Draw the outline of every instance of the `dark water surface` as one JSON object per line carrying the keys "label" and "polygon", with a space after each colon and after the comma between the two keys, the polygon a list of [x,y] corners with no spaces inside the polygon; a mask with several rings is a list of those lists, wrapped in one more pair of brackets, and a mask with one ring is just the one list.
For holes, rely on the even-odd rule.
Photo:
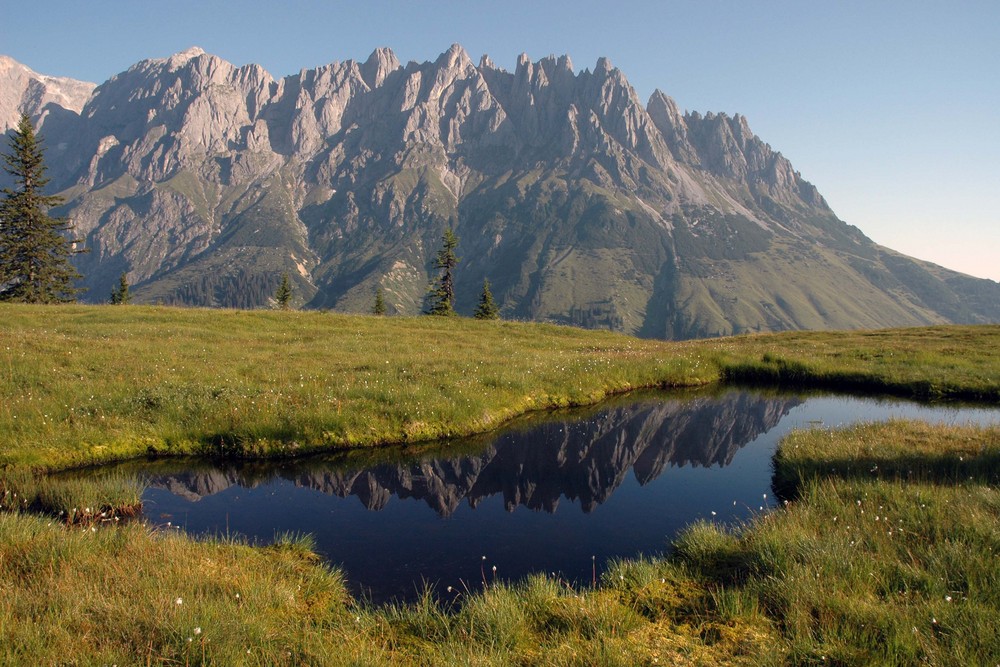
{"label": "dark water surface", "polygon": [[414,599],[424,582],[434,583],[443,596],[447,586],[477,588],[485,578],[518,579],[531,572],[554,572],[575,583],[590,583],[595,562],[599,573],[609,558],[662,553],[677,531],[698,518],[734,523],[775,505],[771,490],[771,459],[778,440],[792,429],[903,417],[950,423],[1000,423],[1000,409],[928,406],[896,400],[780,395],[735,390],[716,395],[659,395],[628,398],[587,410],[554,413],[523,421],[496,433],[423,451],[398,449],[272,462],[161,461],[141,466],[151,485],[144,497],[145,516],[155,524],[179,526],[193,534],[240,534],[263,544],[286,532],[313,534],[318,551],[345,572],[354,592],[377,602]]}

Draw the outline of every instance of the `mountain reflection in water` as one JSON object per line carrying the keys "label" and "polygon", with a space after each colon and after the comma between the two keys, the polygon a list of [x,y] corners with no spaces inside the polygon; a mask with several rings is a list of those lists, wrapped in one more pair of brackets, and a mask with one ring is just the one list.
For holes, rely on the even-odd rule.
{"label": "mountain reflection in water", "polygon": [[921,406],[906,402],[831,396],[811,397],[779,396],[733,390],[717,396],[702,394],[627,396],[594,408],[551,413],[526,419],[494,433],[462,441],[418,447],[359,450],[330,455],[272,462],[169,460],[129,464],[151,482],[143,501],[149,521],[181,527],[194,534],[236,534],[264,544],[283,532],[313,534],[317,551],[343,570],[354,592],[377,602],[416,599],[427,582],[439,592],[482,586],[484,578],[514,580],[533,572],[553,572],[573,583],[590,583],[595,563],[599,572],[607,560],[663,552],[677,532],[698,518],[735,524],[773,506],[770,460],[779,439],[794,428],[908,417],[945,421],[999,422],[1000,411]]}
{"label": "mountain reflection in water", "polygon": [[355,495],[368,510],[382,510],[393,498],[422,500],[442,517],[450,517],[464,500],[475,509],[486,497],[501,496],[508,512],[519,506],[555,513],[562,496],[578,504],[588,514],[620,488],[630,468],[641,485],[658,478],[668,466],[728,466],[739,449],[773,426],[802,400],[794,398],[766,399],[742,392],[723,397],[634,403],[605,410],[584,421],[568,413],[566,421],[549,421],[534,427],[501,432],[477,453],[458,456],[443,455],[357,469],[336,459],[315,457],[269,464],[235,462],[175,473],[150,471],[149,484],[193,501],[237,485],[251,489],[280,477],[299,486],[343,498]]}

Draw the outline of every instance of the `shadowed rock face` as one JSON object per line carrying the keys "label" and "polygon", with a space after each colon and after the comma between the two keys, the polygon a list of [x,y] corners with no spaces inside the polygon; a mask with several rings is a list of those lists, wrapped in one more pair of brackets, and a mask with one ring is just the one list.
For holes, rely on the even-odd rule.
{"label": "shadowed rock face", "polygon": [[484,278],[488,277],[505,316],[613,328],[648,336],[676,338],[795,328],[845,328],[1000,320],[1000,285],[945,270],[876,245],[857,229],[839,221],[816,189],[738,115],[685,113],[659,90],[643,105],[621,70],[602,57],[593,68],[576,72],[568,57],[520,58],[513,73],[499,68],[486,56],[477,65],[455,44],[433,62],[401,64],[390,49],[377,49],[365,62],[345,61],[276,79],[256,64],[237,67],[196,47],[164,59],[144,60],[98,86],[40,76],[6,58],[0,62],[0,111],[5,119],[23,111],[33,115],[46,139],[52,184],[67,194],[66,212],[92,251],[78,258],[90,299],[102,300],[125,270],[139,301],[244,307],[265,306],[283,271],[291,274],[298,300],[310,306],[367,313],[377,286],[383,288],[390,313],[419,312],[444,228],[453,226],[462,243],[456,295],[459,312],[472,313]]}
{"label": "shadowed rock face", "polygon": [[496,436],[477,453],[463,456],[442,455],[398,464],[380,464],[365,468],[346,467],[328,459],[306,459],[276,464],[272,468],[259,464],[206,467],[173,474],[161,468],[150,471],[150,484],[193,500],[216,493],[234,485],[253,486],[278,476],[298,485],[341,497],[355,496],[370,510],[381,510],[392,497],[420,499],[442,516],[449,516],[464,500],[474,507],[484,498],[501,495],[509,511],[521,506],[552,513],[562,497],[579,502],[584,512],[590,512],[614,493],[630,471],[642,485],[652,481],[669,466],[727,466],[740,448],[774,426],[793,407],[801,402],[796,399],[766,399],[736,392],[720,399],[702,398],[689,401],[649,402],[611,408],[585,420],[550,421],[534,427],[507,431]]}

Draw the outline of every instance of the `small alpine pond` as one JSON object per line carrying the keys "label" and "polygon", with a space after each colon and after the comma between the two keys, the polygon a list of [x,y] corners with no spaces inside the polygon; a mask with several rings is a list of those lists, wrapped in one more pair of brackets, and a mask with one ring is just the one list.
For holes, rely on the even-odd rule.
{"label": "small alpine pond", "polygon": [[699,519],[735,524],[776,506],[771,487],[771,458],[780,439],[795,428],[843,426],[862,421],[910,418],[946,423],[1000,423],[1000,408],[918,404],[903,400],[732,389],[707,393],[629,395],[591,408],[555,412],[522,419],[488,435],[429,446],[369,450],[276,461],[163,460],[128,464],[148,479],[143,512],[151,523],[196,534],[239,535],[263,544],[284,533],[312,534],[319,554],[343,569],[356,594],[375,602],[414,600],[428,583],[444,598],[495,580],[514,580],[536,571],[551,572],[574,584],[589,584],[609,559],[663,553],[678,530]]}

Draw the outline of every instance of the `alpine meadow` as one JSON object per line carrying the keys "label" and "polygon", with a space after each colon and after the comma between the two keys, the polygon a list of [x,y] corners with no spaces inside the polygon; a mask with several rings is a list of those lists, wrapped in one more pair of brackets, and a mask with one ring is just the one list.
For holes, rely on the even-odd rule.
{"label": "alpine meadow", "polygon": [[[0,124],[6,132],[0,225],[0,663],[14,665],[979,665],[1000,664],[1000,572],[1000,285],[895,252],[838,218],[822,195],[739,114],[685,111],[658,89],[643,103],[625,74],[605,58],[580,70],[567,56],[519,57],[512,72],[455,44],[432,61],[402,63],[390,49],[276,78],[259,65],[236,66],[197,47],[135,64],[98,85],[39,73],[0,55]],[[320,531],[382,578],[402,577],[411,595],[381,598],[320,540]],[[454,544],[479,549],[480,531],[531,563],[519,576]],[[653,520],[658,548],[615,549],[622,536]],[[535,563],[542,535],[584,575]],[[939,421],[897,416],[903,401],[944,415]],[[183,507],[212,507],[225,522],[202,524]],[[832,404],[820,419],[800,410],[808,396]],[[149,471],[165,463],[180,471],[164,482]],[[428,559],[451,577],[426,576]],[[745,485],[754,502],[736,502]]]}

